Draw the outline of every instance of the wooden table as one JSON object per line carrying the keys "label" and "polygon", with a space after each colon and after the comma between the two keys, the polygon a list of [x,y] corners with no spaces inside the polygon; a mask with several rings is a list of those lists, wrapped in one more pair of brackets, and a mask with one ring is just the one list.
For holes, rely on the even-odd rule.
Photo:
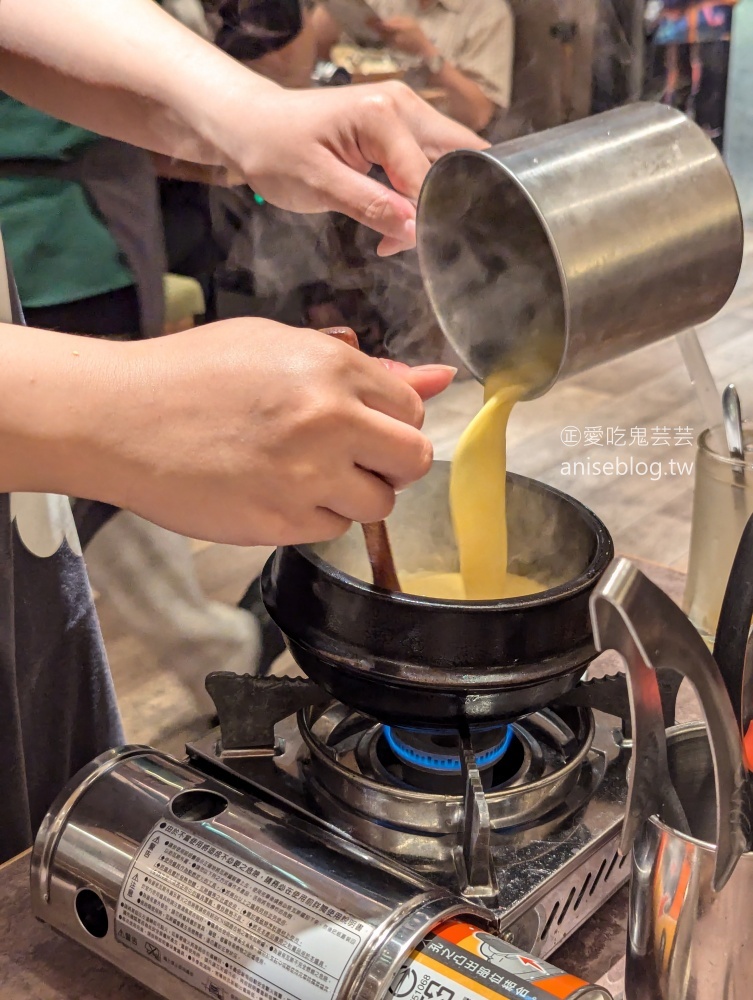
{"label": "wooden table", "polygon": [[[34,920],[30,909],[28,883],[29,852],[0,867],[0,1000],[154,1000],[154,994],[135,983],[119,971],[80,946],[58,935],[47,926]],[[560,949],[552,960],[573,973],[595,982],[602,978],[624,953],[628,890],[624,888]],[[681,600],[684,578],[677,572],[649,564],[640,564],[642,568],[677,601]],[[682,694],[678,712],[682,721],[698,717],[693,698]]]}

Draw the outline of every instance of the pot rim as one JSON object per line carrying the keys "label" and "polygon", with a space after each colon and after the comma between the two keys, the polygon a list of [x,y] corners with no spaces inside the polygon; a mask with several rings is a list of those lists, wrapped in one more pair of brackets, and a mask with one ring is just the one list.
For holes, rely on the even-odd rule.
{"label": "pot rim", "polygon": [[[437,608],[445,610],[452,609],[474,614],[496,613],[501,610],[511,612],[543,607],[557,602],[564,597],[574,597],[591,587],[594,577],[602,574],[614,556],[614,544],[606,525],[595,513],[575,498],[552,486],[535,479],[507,471],[507,478],[516,483],[526,484],[526,488],[553,495],[571,505],[584,523],[591,528],[595,544],[595,550],[586,568],[570,580],[541,592],[525,596],[478,601],[459,601],[451,599],[430,598],[406,593],[395,593],[353,576],[336,567],[314,551],[311,544],[289,546],[293,550],[344,589],[362,595],[372,595],[378,599],[426,609]],[[433,464],[452,464],[438,461]]]}

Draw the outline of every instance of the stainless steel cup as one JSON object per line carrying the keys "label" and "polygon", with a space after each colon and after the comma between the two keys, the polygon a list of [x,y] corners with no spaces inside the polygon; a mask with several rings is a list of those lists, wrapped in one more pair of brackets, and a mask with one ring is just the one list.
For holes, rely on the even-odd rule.
{"label": "stainless steel cup", "polygon": [[430,169],[418,205],[418,249],[425,285],[443,332],[476,377],[483,381],[501,367],[536,366],[528,399],[543,394],[562,376],[573,374],[708,320],[725,304],[735,286],[742,260],[743,228],[736,190],[718,151],[700,128],[676,110],[657,104],[640,103],[505,143],[483,152],[457,151],[444,156]]}
{"label": "stainless steel cup", "polygon": [[686,813],[693,836],[680,835],[654,817],[646,823],[634,847],[625,985],[625,1000],[749,1000],[753,978],[753,947],[751,941],[753,918],[753,853],[744,854],[726,887],[717,895],[712,890],[714,867],[714,774],[710,748],[702,724],[675,729],[668,740],[669,762],[672,779]]}

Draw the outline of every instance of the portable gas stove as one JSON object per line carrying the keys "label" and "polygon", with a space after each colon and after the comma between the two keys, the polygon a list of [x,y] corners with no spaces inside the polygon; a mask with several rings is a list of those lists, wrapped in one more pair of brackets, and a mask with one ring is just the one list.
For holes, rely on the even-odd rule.
{"label": "portable gas stove", "polygon": [[[221,729],[187,746],[190,764],[232,785],[271,797],[283,809],[326,825],[370,850],[398,862],[442,889],[490,910],[503,939],[534,955],[548,957],[628,880],[630,859],[619,856],[617,848],[625,806],[630,755],[628,694],[622,675],[584,681],[559,703],[501,726],[449,735],[385,726],[331,699],[309,680],[213,674],[207,684],[219,710]],[[678,682],[670,675],[661,680],[667,725],[673,722]]]}
{"label": "portable gas stove", "polygon": [[[394,997],[415,1000],[519,1000],[612,1000],[607,982],[594,986],[549,964],[546,958],[628,879],[627,863],[616,850],[626,800],[628,692],[621,675],[580,683],[556,704],[496,727],[440,733],[388,727],[340,704],[309,680],[251,678],[219,673],[207,679],[222,719],[221,729],[189,746],[186,763],[144,747],[125,747],[104,755],[79,773],[51,807],[36,840],[30,869],[33,913],[170,1000],[387,1000]],[[668,678],[662,691],[666,719],[673,721],[677,684]]]}

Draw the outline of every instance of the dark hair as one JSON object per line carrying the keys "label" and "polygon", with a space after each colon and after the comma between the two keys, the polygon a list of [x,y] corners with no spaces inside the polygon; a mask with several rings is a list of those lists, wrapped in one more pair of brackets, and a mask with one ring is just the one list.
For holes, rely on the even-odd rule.
{"label": "dark hair", "polygon": [[254,60],[268,53],[281,49],[295,39],[302,29],[302,13],[300,0],[214,0],[213,5],[222,22],[215,39],[216,45],[231,56],[239,60]]}

